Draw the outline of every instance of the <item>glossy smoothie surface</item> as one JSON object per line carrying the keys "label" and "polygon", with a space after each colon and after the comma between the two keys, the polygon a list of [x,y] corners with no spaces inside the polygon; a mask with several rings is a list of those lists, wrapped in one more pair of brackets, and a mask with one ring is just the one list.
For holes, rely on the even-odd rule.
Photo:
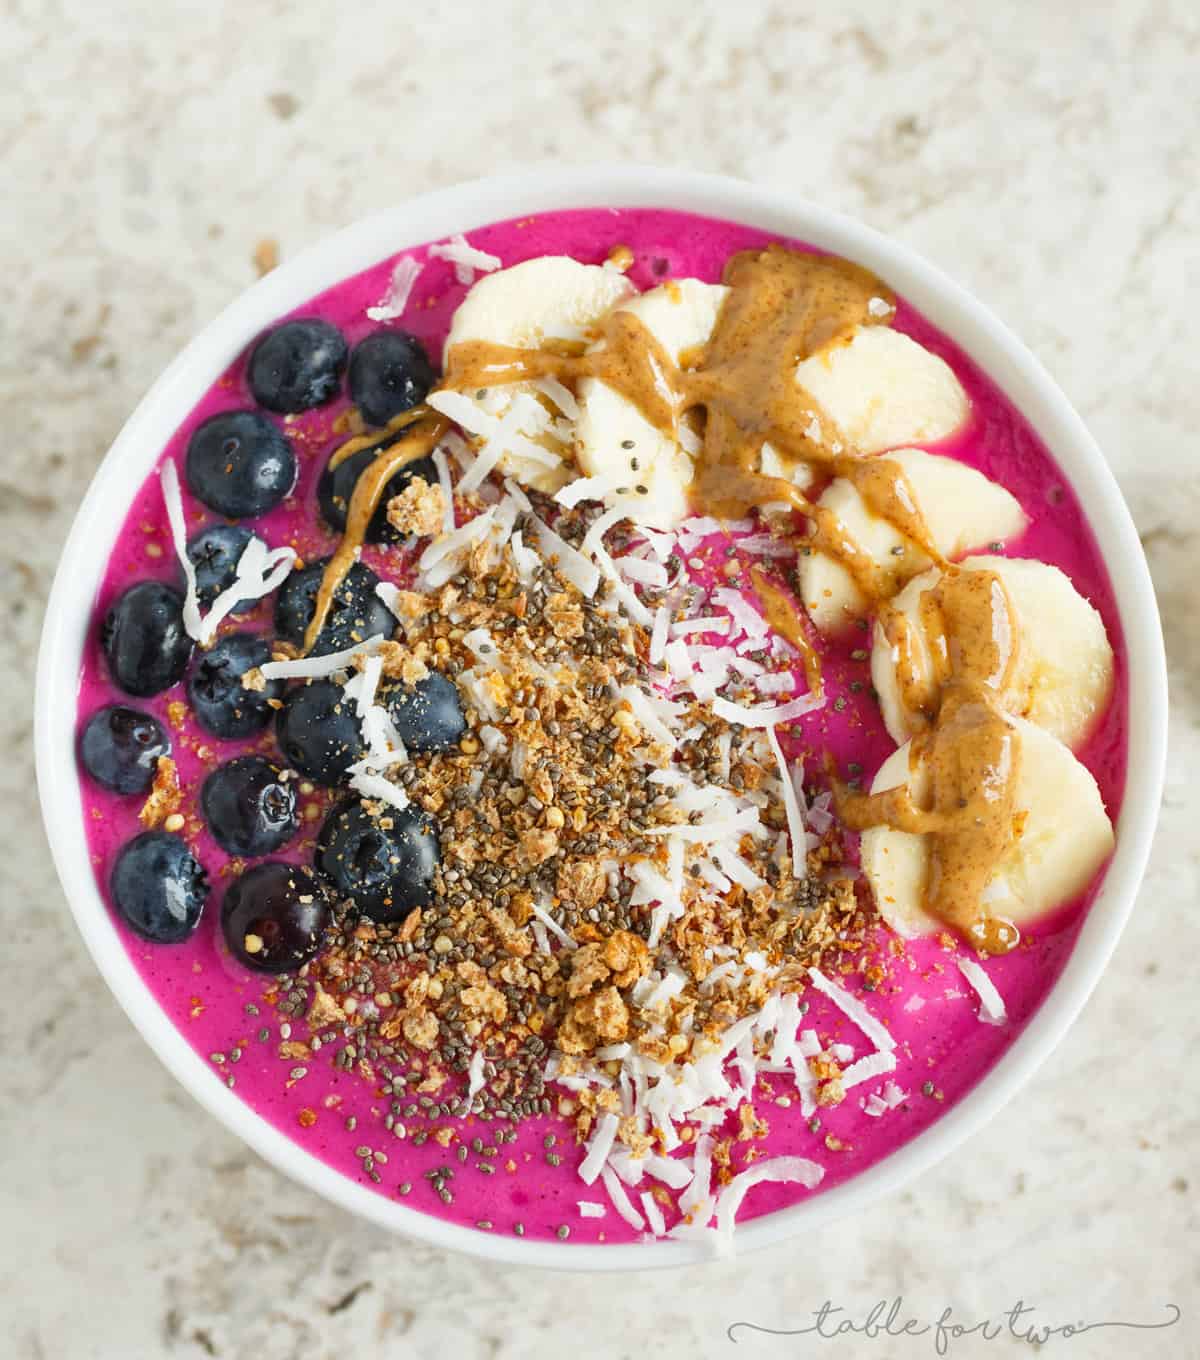
{"label": "glossy smoothie surface", "polygon": [[[169,732],[183,790],[184,838],[210,874],[211,891],[199,929],[184,945],[149,945],[113,918],[147,986],[189,1042],[255,1111],[341,1173],[412,1209],[509,1235],[519,1222],[528,1237],[551,1237],[565,1224],[573,1241],[630,1241],[640,1236],[609,1206],[605,1218],[580,1218],[577,1201],[608,1202],[601,1183],[586,1187],[576,1173],[583,1155],[569,1122],[553,1115],[521,1123],[515,1143],[497,1144],[497,1124],[473,1118],[453,1122],[459,1135],[449,1146],[412,1140],[423,1121],[409,1121],[408,1137],[398,1137],[382,1123],[393,1098],[358,1073],[333,1069],[334,1041],[306,1060],[279,1055],[280,1045],[309,1037],[302,1018],[288,1017],[289,1035],[272,1007],[287,985],[249,972],[230,959],[220,935],[218,909],[234,865],[205,830],[198,808],[199,785],[215,765],[251,751],[279,759],[272,729],[248,741],[218,741],[193,724],[182,684],[149,700],[131,700],[112,685],[99,645],[97,625],[88,640],[80,683],[79,725],[105,703],[126,702],[156,714]],[[822,1163],[826,1176],[816,1191],[768,1183],[751,1189],[738,1218],[744,1222],[850,1179],[928,1127],[975,1084],[1007,1049],[1046,997],[1069,953],[1087,909],[1083,900],[1028,931],[1020,948],[985,965],[1008,1008],[1005,1025],[980,1023],[977,1000],[955,964],[955,951],[935,938],[898,944],[882,926],[870,959],[886,968],[885,980],[868,993],[855,973],[843,979],[898,1040],[895,1082],[907,1099],[878,1118],[861,1105],[886,1082],[865,1082],[810,1123],[787,1076],[760,1075],[755,1107],[771,1128],[754,1155],[800,1154]],[[977,468],[1018,497],[1030,522],[1023,536],[1006,544],[1006,556],[1037,558],[1060,567],[1102,616],[1116,655],[1116,683],[1109,709],[1079,756],[1095,776],[1110,817],[1116,822],[1124,783],[1127,676],[1116,610],[1103,564],[1074,495],[1036,435],[1002,393],[951,343],[900,298],[894,325],[949,362],[967,393],[973,411],[965,427],[933,449]],[[633,250],[632,280],[642,290],[673,276],[717,282],[731,253],[780,239],[749,227],[665,211],[584,210],[515,220],[469,231],[470,244],[498,256],[505,266],[548,253],[600,264],[617,244]],[[870,693],[869,663],[851,655],[869,642],[862,632],[843,643],[821,643],[828,704],[782,734],[787,754],[804,757],[815,783],[824,750],[861,767],[865,784],[894,748]],[[278,420],[293,442],[301,470],[292,498],[249,526],[272,547],[291,543],[307,561],[329,553],[338,541],[316,511],[316,484],[331,451],[347,437],[334,426],[350,407],[345,394],[313,411]],[[181,582],[156,472],[136,492],[96,596],[95,620],[129,584],[148,577]],[[454,310],[467,290],[446,261],[426,258],[424,247],[404,252],[424,264],[398,326],[422,339],[436,363]],[[354,343],[378,327],[365,313],[387,294],[394,260],[387,260],[319,295],[293,314],[326,318]],[[92,859],[104,893],[115,853],[137,832],[141,798],[112,795],[81,776]],[[222,374],[163,451],[182,469],[188,438],[198,424],[220,411],[251,406],[242,355]],[[864,1056],[873,1046],[824,997],[810,992],[803,1026]],[[302,832],[276,857],[308,862],[331,794],[320,789],[301,795]],[[412,567],[411,554],[387,548],[367,548],[363,558],[385,579],[405,583]],[[701,584],[726,560],[724,534],[709,538],[691,575]],[[270,599],[224,626],[272,635]],[[440,1165],[454,1168],[452,1204],[441,1201],[424,1175]],[[189,534],[218,519],[183,490]],[[457,1147],[478,1138],[497,1155],[457,1158]],[[378,1182],[362,1168],[368,1148]],[[735,1171],[749,1145],[734,1148]]]}

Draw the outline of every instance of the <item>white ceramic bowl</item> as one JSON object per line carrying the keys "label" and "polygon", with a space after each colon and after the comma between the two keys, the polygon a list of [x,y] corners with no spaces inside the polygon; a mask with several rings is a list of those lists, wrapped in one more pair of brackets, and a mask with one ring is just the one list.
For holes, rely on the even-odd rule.
{"label": "white ceramic bowl", "polygon": [[999,1063],[934,1126],[852,1181],[790,1208],[747,1222],[738,1229],[739,1251],[757,1249],[871,1204],[945,1156],[1011,1098],[1062,1037],[1099,978],[1132,906],[1146,863],[1160,799],[1166,740],[1166,681],[1161,631],[1151,582],[1136,531],[1110,470],[1080,419],[1037,360],[987,309],[907,247],[833,212],[774,191],[729,179],[642,167],[596,167],[584,169],[537,169],[471,183],[421,197],[347,228],[267,275],[203,330],[161,376],[128,421],[91,482],[66,544],[49,602],[37,670],[36,752],[40,796],[55,863],[79,928],[112,992],[160,1059],[201,1104],[276,1167],[342,1207],[404,1235],[501,1261],[587,1270],[640,1269],[693,1262],[706,1253],[695,1244],[573,1245],[495,1236],[444,1222],[359,1187],[263,1120],[219,1081],[159,1008],[128,957],[95,883],[85,835],[74,746],[77,680],[95,589],[130,501],[178,424],[230,362],[259,331],[320,291],[404,248],[509,217],[559,209],[602,206],[671,208],[734,220],[814,244],[862,263],[882,276],[983,367],[1034,426],[1073,487],[1099,542],[1113,585],[1129,666],[1128,774],[1115,855],[1064,971],[1035,1016]]}

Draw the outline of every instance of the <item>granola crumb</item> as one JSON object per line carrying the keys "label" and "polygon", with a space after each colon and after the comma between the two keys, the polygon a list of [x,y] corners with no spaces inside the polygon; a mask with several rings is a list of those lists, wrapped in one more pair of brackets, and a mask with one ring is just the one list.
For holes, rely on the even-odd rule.
{"label": "granola crumb", "polygon": [[[167,818],[176,813],[183,798],[175,762],[170,756],[159,756],[156,763],[156,771],[150,792],[138,815],[140,824],[147,829],[152,829],[165,822]],[[171,829],[180,829],[182,821],[179,826]]]}
{"label": "granola crumb", "polygon": [[445,508],[445,497],[440,484],[429,484],[423,477],[417,476],[411,479],[402,492],[388,501],[386,511],[388,523],[399,533],[404,535],[431,536],[439,532],[442,525]]}

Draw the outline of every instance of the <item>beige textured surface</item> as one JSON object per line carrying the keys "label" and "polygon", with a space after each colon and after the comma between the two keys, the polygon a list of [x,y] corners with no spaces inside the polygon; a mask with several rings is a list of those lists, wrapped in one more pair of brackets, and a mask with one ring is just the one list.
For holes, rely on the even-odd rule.
{"label": "beige textured surface", "polygon": [[[1200,333],[1200,16],[1191,2],[877,4],[503,3],[433,6],[158,0],[11,0],[0,8],[0,135],[5,209],[0,216],[0,583],[6,644],[0,654],[0,889],[6,933],[0,956],[0,1353],[17,1358],[290,1357],[760,1356],[932,1356],[932,1341],[743,1337],[735,1351],[724,1331],[736,1319],[800,1327],[827,1296],[861,1318],[875,1300],[903,1293],[907,1314],[981,1319],[1024,1299],[1044,1322],[1154,1319],[1174,1300],[1185,1319],[1168,1333],[1098,1331],[1052,1350],[1078,1357],[1198,1355],[1196,974],[1200,739],[1200,483],[1196,476]],[[106,994],[69,925],[34,812],[29,699],[40,612],[60,545],[85,482],[128,411],[181,344],[254,277],[249,257],[260,237],[278,237],[285,255],[381,203],[505,165],[540,157],[645,159],[733,173],[782,185],[849,211],[917,246],[976,291],[1024,336],[1075,400],[1108,452],[1146,541],[1167,621],[1174,699],[1166,807],[1149,880],[1112,967],[1073,1033],[1020,1098],[967,1148],[875,1212],[757,1258],[646,1280],[519,1274],[407,1246],[349,1219],[271,1172],[176,1089]],[[1029,1353],[1029,1346],[970,1338],[951,1344],[953,1357]]]}

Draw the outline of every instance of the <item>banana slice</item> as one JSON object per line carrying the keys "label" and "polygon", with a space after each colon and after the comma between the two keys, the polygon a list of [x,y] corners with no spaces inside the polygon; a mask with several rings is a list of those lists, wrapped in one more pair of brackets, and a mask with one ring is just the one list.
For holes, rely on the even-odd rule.
{"label": "banana slice", "polygon": [[904,334],[885,326],[858,327],[847,343],[832,345],[799,364],[795,377],[858,450],[868,454],[913,443],[929,443],[946,437],[965,421],[969,408],[967,397],[949,365]]}
{"label": "banana slice", "polygon": [[[539,348],[546,340],[585,341],[606,311],[635,292],[631,283],[618,270],[580,263],[566,256],[546,256],[485,275],[475,283],[456,310],[445,345],[446,356],[459,341],[478,340],[522,348]],[[528,430],[535,442],[561,458],[552,468],[508,451],[502,454],[497,467],[524,484],[553,493],[567,481],[572,472],[570,437],[562,432]],[[535,384],[519,383],[490,390],[484,406],[487,417],[504,417],[518,393],[537,393]]]}
{"label": "banana slice", "polygon": [[[1074,750],[1082,743],[1107,704],[1112,690],[1114,670],[1113,653],[1098,611],[1076,591],[1069,578],[1057,567],[1035,560],[982,556],[967,557],[962,566],[995,572],[1005,586],[1016,617],[1018,656],[1012,679],[1002,698],[1006,710],[1037,725]],[[897,680],[897,656],[876,624],[871,660],[872,682],[878,694],[887,731],[898,744],[918,731],[919,721],[905,708]],[[916,577],[894,600],[892,605],[916,622],[920,595],[934,585],[941,574],[935,569]],[[919,664],[927,658],[924,635],[919,628],[912,630]]]}
{"label": "banana slice", "polygon": [[[990,912],[1022,925],[1082,894],[1113,848],[1114,834],[1093,776],[1059,740],[1023,718],[1011,720],[1021,738],[1015,808],[1026,815],[1021,834],[994,874],[983,896]],[[929,856],[928,837],[876,826],[861,834],[861,863],[882,916],[900,935],[911,937],[945,929],[944,923],[930,917],[921,907]],[[927,793],[928,769],[920,765],[910,771],[910,743],[906,743],[884,763],[873,782],[872,793],[908,783],[918,804]]]}
{"label": "banana slice", "polygon": [[[635,405],[598,379],[586,378],[578,384],[579,415],[576,426],[576,454],[581,469],[587,476],[601,478],[612,490],[603,498],[609,506],[619,506],[633,522],[666,531],[688,515],[687,488],[694,472],[691,458],[675,439],[659,431],[645,419]],[[676,363],[683,352],[707,342],[728,288],[683,278],[620,302],[617,309],[632,313],[659,342]]]}
{"label": "banana slice", "polygon": [[547,340],[585,341],[597,321],[608,309],[636,291],[626,277],[615,269],[579,263],[567,256],[544,256],[485,275],[475,283],[456,310],[445,344],[446,355],[459,342],[471,339],[524,348],[538,348]]}
{"label": "banana slice", "polygon": [[[963,463],[917,449],[901,449],[886,456],[902,468],[937,550],[951,560],[976,547],[1010,538],[1022,530],[1027,520],[1017,500],[1006,490]],[[930,565],[928,557],[906,542],[888,522],[870,513],[856,489],[839,477],[822,494],[818,503],[833,511],[853,542],[894,577],[898,588]],[[848,571],[824,553],[801,556],[797,572],[801,598],[818,629],[835,634],[867,611],[868,605]]]}

